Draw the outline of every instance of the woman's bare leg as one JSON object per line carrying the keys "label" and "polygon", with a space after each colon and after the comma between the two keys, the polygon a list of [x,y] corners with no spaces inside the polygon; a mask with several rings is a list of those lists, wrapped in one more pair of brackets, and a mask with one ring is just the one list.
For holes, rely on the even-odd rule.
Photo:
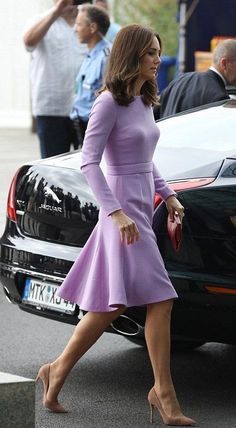
{"label": "woman's bare leg", "polygon": [[170,368],[170,330],[171,312],[173,304],[173,300],[167,300],[167,301],[151,304],[147,306],[147,313],[145,327],[145,336],[154,376],[154,386],[160,400],[166,413],[170,416],[178,416],[182,415],[176,396],[172,380]]}
{"label": "woman's bare leg", "polygon": [[123,313],[126,308],[123,306],[116,310],[111,312],[104,312],[100,313],[94,312],[87,312],[75,328],[74,332],[68,343],[59,357],[54,362],[50,364],[50,373],[49,386],[47,394],[47,402],[52,404],[57,402],[57,397],[64,382],[69,373],[75,364],[98,339],[109,325],[113,321]]}

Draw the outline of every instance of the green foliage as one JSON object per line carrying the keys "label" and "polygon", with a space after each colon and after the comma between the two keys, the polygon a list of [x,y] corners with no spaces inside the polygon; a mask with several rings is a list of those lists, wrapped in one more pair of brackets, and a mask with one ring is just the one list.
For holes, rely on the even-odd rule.
{"label": "green foliage", "polygon": [[176,22],[177,6],[176,0],[115,0],[113,3],[113,12],[115,20],[122,25],[126,25],[132,23],[140,23],[148,26],[159,33],[163,42],[163,55],[176,56],[178,37],[178,23]]}

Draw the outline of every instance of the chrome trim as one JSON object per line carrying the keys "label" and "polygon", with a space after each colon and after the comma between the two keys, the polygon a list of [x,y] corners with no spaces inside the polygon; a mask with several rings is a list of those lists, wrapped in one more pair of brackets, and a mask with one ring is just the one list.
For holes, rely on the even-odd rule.
{"label": "chrome trim", "polygon": [[19,215],[23,216],[25,213],[24,211],[20,210],[16,210],[16,214]]}
{"label": "chrome trim", "polygon": [[35,271],[31,271],[26,269],[14,267],[15,266],[6,265],[2,263],[0,263],[0,268],[1,268],[8,271],[13,273],[14,274],[21,273],[31,277],[39,278],[45,281],[50,280],[55,282],[62,283],[64,277],[60,277],[53,275],[45,274]]}
{"label": "chrome trim", "polygon": [[63,244],[54,243],[45,241],[40,241],[39,239],[27,237],[20,236],[14,237],[16,236],[8,236],[10,240],[10,243],[2,242],[1,246],[11,249],[17,252],[24,251],[29,254],[33,254],[43,256],[51,257],[55,258],[55,247],[57,251],[56,258],[74,262],[79,255],[82,250],[82,247],[76,247],[70,246]]}
{"label": "chrome trim", "polygon": [[12,303],[12,299],[8,296],[10,296],[10,293],[7,287],[5,286],[3,286],[4,294],[5,292],[5,297],[9,303]]}

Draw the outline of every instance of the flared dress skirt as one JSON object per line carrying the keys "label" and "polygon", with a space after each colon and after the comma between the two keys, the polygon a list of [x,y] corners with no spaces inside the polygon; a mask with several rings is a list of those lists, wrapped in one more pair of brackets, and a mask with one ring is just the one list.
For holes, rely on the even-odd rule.
{"label": "flared dress skirt", "polygon": [[101,209],[99,215],[99,220],[83,249],[59,289],[57,295],[79,305],[82,310],[96,312],[106,312],[115,310],[119,304],[127,307],[139,306],[175,298],[177,294],[169,278],[156,242],[156,238],[152,228],[154,193],[154,185],[152,169],[152,162],[143,164],[114,166],[108,166],[106,178],[110,188],[120,203],[124,212],[137,224],[141,238],[133,244],[128,245],[121,242],[120,232],[111,218]]}

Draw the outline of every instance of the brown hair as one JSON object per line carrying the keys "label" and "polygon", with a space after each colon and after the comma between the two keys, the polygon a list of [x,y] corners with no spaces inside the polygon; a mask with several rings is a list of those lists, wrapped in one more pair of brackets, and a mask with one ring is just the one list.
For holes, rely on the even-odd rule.
{"label": "brown hair", "polygon": [[[118,104],[127,106],[134,100],[133,92],[136,80],[139,76],[140,68],[140,59],[147,51],[150,47],[153,41],[153,37],[157,37],[161,49],[162,43],[159,35],[147,27],[137,24],[132,24],[124,27],[119,31],[114,41],[111,52],[106,73],[104,87],[98,92],[101,92],[107,89],[111,92]],[[144,103],[152,106],[158,103],[157,86],[156,79],[145,81],[141,89],[141,93]]]}

